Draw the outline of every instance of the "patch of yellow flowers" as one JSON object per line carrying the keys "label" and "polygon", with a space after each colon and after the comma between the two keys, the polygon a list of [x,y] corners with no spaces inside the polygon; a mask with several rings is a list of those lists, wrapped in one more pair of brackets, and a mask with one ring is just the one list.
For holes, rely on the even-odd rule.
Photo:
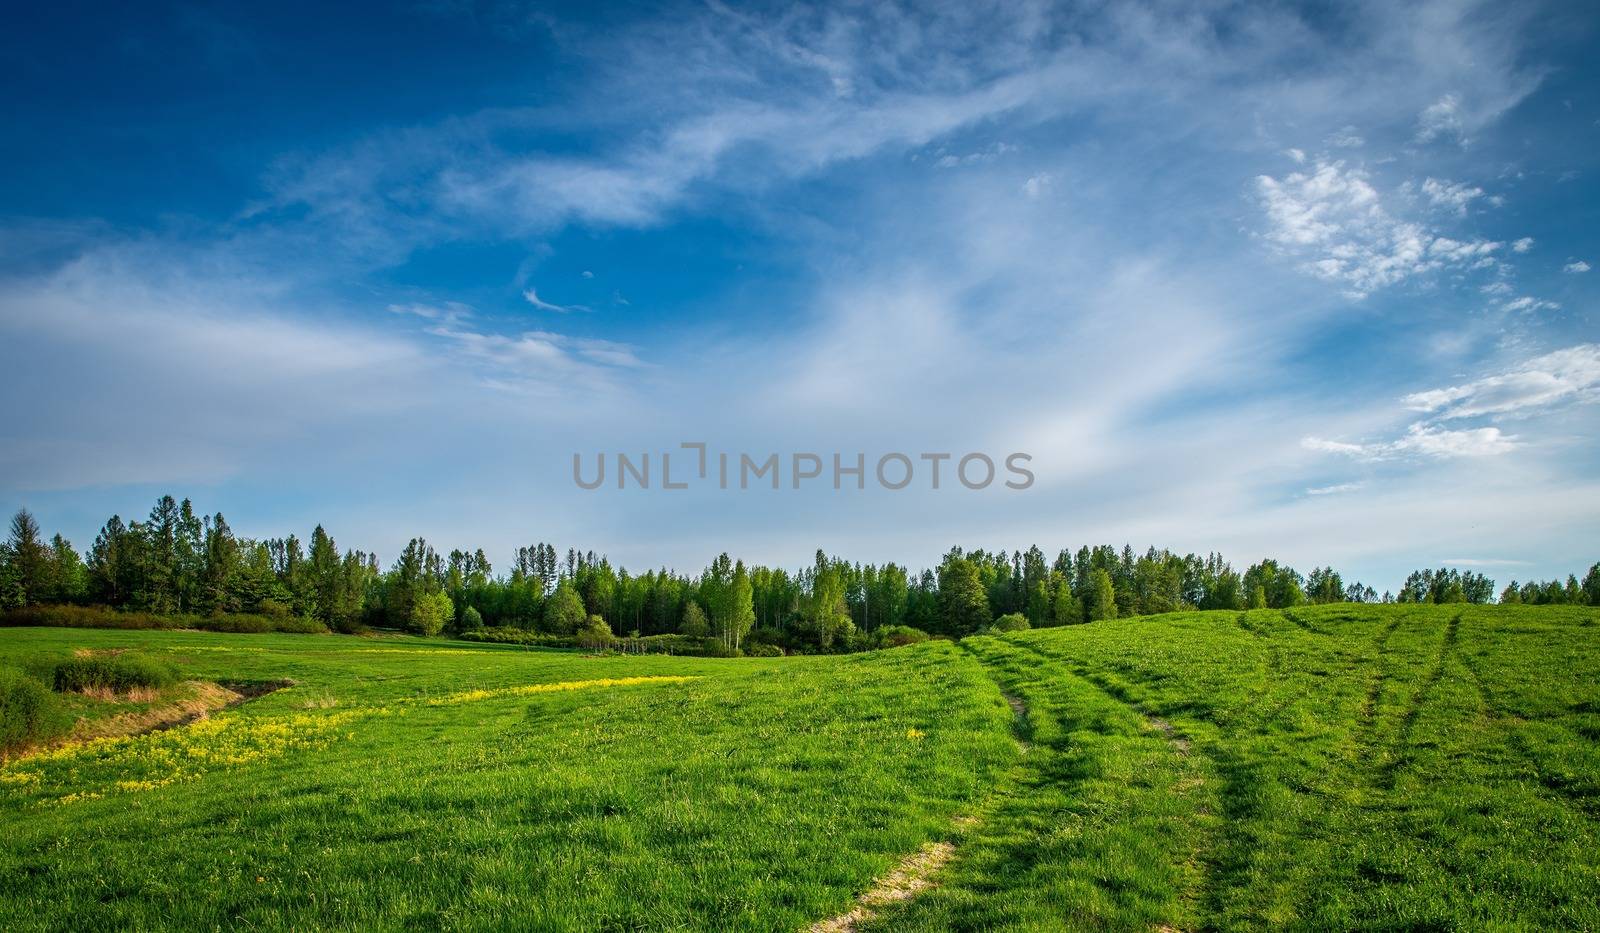
{"label": "patch of yellow flowers", "polygon": [[344,726],[357,718],[391,714],[388,708],[380,707],[327,714],[294,714],[276,717],[225,716],[201,720],[186,727],[138,736],[105,737],[59,747],[29,758],[0,773],[0,784],[20,789],[43,790],[50,785],[101,784],[99,790],[80,790],[58,798],[59,804],[98,798],[108,793],[137,793],[199,778],[213,770],[235,768],[303,749],[323,748],[339,738]]}
{"label": "patch of yellow flowers", "polygon": [[594,688],[650,684],[680,683],[698,679],[691,676],[636,676],[621,678],[605,678],[588,680],[559,682],[493,689],[479,689],[452,694],[441,698],[429,699],[426,703],[431,706],[453,705],[500,697],[509,697]]}
{"label": "patch of yellow flowers", "polygon": [[[28,792],[60,793],[72,786],[82,788],[55,798],[54,803],[67,804],[117,794],[138,793],[200,778],[213,770],[237,768],[299,750],[324,748],[340,738],[353,739],[355,734],[343,728],[354,720],[393,714],[389,707],[370,707],[327,713],[300,713],[271,717],[221,716],[198,721],[185,727],[135,736],[107,737],[69,744],[36,754],[0,771],[0,788]],[[428,706],[454,705],[492,698],[522,696],[595,688],[687,682],[698,678],[690,676],[638,676],[549,683],[467,691],[425,701]]]}

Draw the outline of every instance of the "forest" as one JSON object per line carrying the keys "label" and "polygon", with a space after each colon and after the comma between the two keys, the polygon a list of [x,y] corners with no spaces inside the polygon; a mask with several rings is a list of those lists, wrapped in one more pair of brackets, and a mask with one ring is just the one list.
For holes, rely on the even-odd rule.
{"label": "forest", "polygon": [[422,537],[413,538],[386,570],[375,553],[340,547],[320,524],[303,543],[297,536],[257,539],[235,535],[222,514],[197,514],[189,500],[162,496],[143,521],[112,516],[81,555],[60,533],[47,539],[29,511],[17,511],[0,552],[0,610],[12,610],[12,624],[49,624],[47,616],[15,614],[31,607],[92,607],[165,618],[263,617],[280,629],[355,632],[377,628],[487,640],[734,655],[855,651],[942,636],[1046,627],[1191,609],[1285,608],[1338,602],[1600,604],[1600,562],[1581,579],[1512,582],[1496,594],[1494,581],[1479,572],[1449,568],[1415,570],[1396,594],[1347,581],[1332,567],[1314,567],[1307,575],[1270,557],[1238,570],[1222,556],[1103,545],[1056,552],[950,548],[936,568],[914,571],[895,563],[854,563],[818,550],[811,565],[795,570],[758,566],[721,554],[696,576],[663,567],[635,574],[594,552],[540,542],[518,548],[499,574],[482,549],[438,551]]}

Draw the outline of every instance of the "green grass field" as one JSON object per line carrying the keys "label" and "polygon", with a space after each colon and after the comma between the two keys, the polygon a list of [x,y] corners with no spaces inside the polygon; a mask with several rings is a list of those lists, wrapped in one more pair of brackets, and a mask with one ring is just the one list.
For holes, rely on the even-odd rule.
{"label": "green grass field", "polygon": [[[797,930],[842,913],[905,857],[942,841],[952,853],[915,897],[876,908],[870,930],[1332,928],[1597,929],[1600,915],[1600,611],[1570,607],[1334,606],[1293,610],[1162,615],[839,657],[740,659],[605,657],[395,638],[40,629],[0,631],[0,661],[37,670],[80,649],[136,648],[192,681],[295,683],[193,724],[138,736],[74,743],[15,760],[0,771],[0,929],[160,927]],[[72,709],[87,721],[119,713],[125,703],[79,698]]]}

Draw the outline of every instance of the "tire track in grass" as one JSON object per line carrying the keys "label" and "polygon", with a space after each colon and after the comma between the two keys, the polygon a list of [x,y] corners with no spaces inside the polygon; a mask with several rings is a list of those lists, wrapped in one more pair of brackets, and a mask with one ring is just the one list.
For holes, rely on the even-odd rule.
{"label": "tire track in grass", "polygon": [[1397,615],[1382,628],[1372,644],[1374,670],[1368,681],[1363,703],[1353,734],[1354,742],[1353,758],[1358,761],[1366,758],[1376,743],[1376,736],[1379,704],[1388,679],[1383,663],[1389,640],[1397,629],[1404,617]]}
{"label": "tire track in grass", "polygon": [[1007,643],[1024,649],[1039,658],[1083,680],[1141,717],[1149,728],[1163,735],[1179,755],[1187,757],[1192,745],[1190,738],[1168,722],[1145,709],[1142,702],[1132,697],[1123,686],[1110,683],[1077,665],[1067,663],[1064,659],[1055,657],[1027,642],[1018,640]]}
{"label": "tire track in grass", "polygon": [[[957,855],[955,843],[941,840],[927,842],[915,852],[906,856],[858,897],[849,910],[830,918],[816,922],[807,928],[807,933],[852,933],[876,918],[886,908],[907,902],[937,885],[937,876]],[[963,646],[995,686],[1012,713],[1012,733],[1019,752],[1025,756],[1032,748],[1027,702],[1019,695],[1008,691],[993,675],[985,661],[968,647]],[[965,835],[981,823],[981,816],[965,815],[953,820],[953,828]],[[1014,778],[1003,783],[979,805],[980,811],[1014,784]],[[1019,770],[1027,767],[1019,763]]]}
{"label": "tire track in grass", "polygon": [[1446,666],[1458,643],[1461,616],[1458,612],[1449,621],[1429,673],[1408,704],[1400,722],[1399,733],[1392,747],[1391,753],[1381,765],[1379,776],[1380,785],[1386,792],[1394,789],[1401,771],[1412,763],[1413,734],[1424,708],[1444,676]]}
{"label": "tire track in grass", "polygon": [[[1183,765],[1184,775],[1170,786],[1174,792],[1185,795],[1194,790],[1207,787],[1207,770],[1220,770],[1220,763],[1206,753],[1190,758],[1193,741],[1170,722],[1149,711],[1143,702],[1131,696],[1125,686],[1109,684],[1080,665],[1050,654],[1030,642],[1020,639],[1006,643],[1023,648],[1036,657],[1089,685],[1101,694],[1142,719],[1148,729],[1160,733]],[[1210,904],[1216,897],[1214,854],[1220,841],[1232,835],[1222,826],[1213,831],[1200,830],[1191,840],[1183,863],[1195,869],[1200,876],[1192,889],[1181,892],[1180,899],[1192,904]],[[1196,815],[1203,818],[1211,816],[1209,809],[1202,803],[1194,807]],[[1177,928],[1162,923],[1156,929],[1175,932]]]}
{"label": "tire track in grass", "polygon": [[1593,794],[1571,786],[1571,782],[1561,775],[1554,773],[1530,744],[1521,727],[1527,726],[1522,717],[1504,710],[1496,703],[1492,693],[1485,684],[1476,662],[1470,652],[1463,651],[1458,654],[1458,660],[1479,699],[1481,719],[1503,731],[1506,737],[1506,747],[1523,760],[1538,780],[1540,797],[1558,802],[1592,821],[1600,821],[1600,801]]}

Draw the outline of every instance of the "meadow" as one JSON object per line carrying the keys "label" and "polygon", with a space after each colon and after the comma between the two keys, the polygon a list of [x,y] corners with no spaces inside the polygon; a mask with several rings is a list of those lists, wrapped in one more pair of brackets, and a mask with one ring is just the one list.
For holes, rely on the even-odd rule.
{"label": "meadow", "polygon": [[[923,644],[846,656],[729,659],[611,656],[410,638],[22,628],[0,631],[0,662],[29,670],[125,650],[175,671],[178,682],[153,693],[73,695],[76,734],[0,767],[0,927],[10,930],[162,927],[800,930],[847,912],[885,876],[918,877],[836,927],[880,930],[1352,928],[1600,928],[1600,612],[1584,607],[1334,605],[1282,610],[1177,613]],[[102,728],[219,684],[242,703],[144,735]]]}

